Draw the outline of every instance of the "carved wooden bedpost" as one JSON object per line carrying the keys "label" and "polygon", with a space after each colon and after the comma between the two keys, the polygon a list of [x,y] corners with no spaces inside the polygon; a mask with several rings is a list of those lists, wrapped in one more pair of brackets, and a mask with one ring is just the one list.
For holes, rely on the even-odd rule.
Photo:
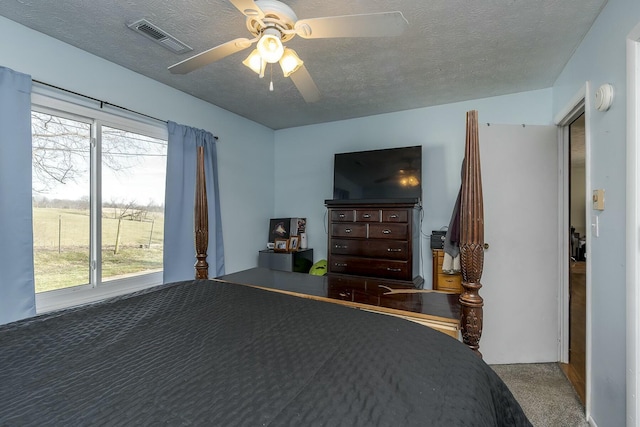
{"label": "carved wooden bedpost", "polygon": [[460,247],[463,293],[459,299],[462,309],[462,341],[480,356],[479,347],[483,324],[483,299],[478,293],[482,286],[480,282],[483,269],[484,253],[484,227],[482,190],[478,135],[478,119],[477,110],[467,112],[465,155],[462,184],[460,231]]}
{"label": "carved wooden bedpost", "polygon": [[204,156],[204,147],[200,146],[197,149],[197,160],[195,202],[194,216],[195,228],[195,247],[197,260],[195,266],[195,279],[208,279],[208,264],[206,260],[207,256],[208,242],[208,208],[205,179]]}

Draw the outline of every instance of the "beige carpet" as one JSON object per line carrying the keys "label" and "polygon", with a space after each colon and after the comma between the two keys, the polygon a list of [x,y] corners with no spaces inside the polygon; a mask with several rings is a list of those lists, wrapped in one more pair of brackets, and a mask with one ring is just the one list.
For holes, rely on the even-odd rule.
{"label": "beige carpet", "polygon": [[492,369],[502,378],[518,401],[534,427],[575,427],[590,426],[586,420],[583,407],[572,387],[557,363],[536,364],[491,365]]}

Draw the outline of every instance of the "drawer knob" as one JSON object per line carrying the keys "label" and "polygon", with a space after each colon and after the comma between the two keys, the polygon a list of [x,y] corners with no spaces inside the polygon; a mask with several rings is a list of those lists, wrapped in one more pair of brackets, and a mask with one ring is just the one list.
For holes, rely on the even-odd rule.
{"label": "drawer knob", "polygon": [[363,218],[368,218],[366,219],[371,218],[371,215],[369,214],[363,214]]}
{"label": "drawer knob", "polygon": [[387,251],[390,252],[402,252],[402,249],[398,248],[388,248]]}
{"label": "drawer knob", "polygon": [[336,244],[334,247],[337,249],[347,249],[347,245],[342,245]]}
{"label": "drawer knob", "polygon": [[394,214],[390,215],[390,218],[393,219],[397,219],[398,217],[398,215],[397,214]]}
{"label": "drawer knob", "polygon": [[387,269],[385,270],[392,272],[400,272],[403,270],[400,268],[395,268],[387,267]]}
{"label": "drawer knob", "polygon": [[352,231],[352,229],[351,228],[347,228],[343,231],[345,231],[345,233],[351,233]]}
{"label": "drawer knob", "polygon": [[339,218],[345,218],[345,214],[339,214]]}
{"label": "drawer knob", "polygon": [[386,234],[391,234],[391,230],[389,229],[385,229],[381,231],[383,232],[381,233]]}
{"label": "drawer knob", "polygon": [[333,264],[337,267],[346,267],[347,265],[347,263],[335,263]]}

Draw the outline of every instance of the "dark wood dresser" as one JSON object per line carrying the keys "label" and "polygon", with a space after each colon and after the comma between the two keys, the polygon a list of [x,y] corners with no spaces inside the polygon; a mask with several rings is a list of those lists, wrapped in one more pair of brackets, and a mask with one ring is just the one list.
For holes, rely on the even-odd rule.
{"label": "dark wood dresser", "polygon": [[325,202],[328,209],[328,273],[332,275],[368,277],[375,279],[382,279],[391,287],[420,287],[423,282],[420,272],[420,211],[417,203],[399,202],[351,203],[328,200]]}

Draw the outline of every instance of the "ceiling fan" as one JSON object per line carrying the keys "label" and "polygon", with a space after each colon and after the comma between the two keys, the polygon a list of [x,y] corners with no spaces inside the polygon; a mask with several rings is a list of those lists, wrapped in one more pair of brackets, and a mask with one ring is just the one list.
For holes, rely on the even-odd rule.
{"label": "ceiling fan", "polygon": [[[413,159],[409,158],[403,158],[396,161],[389,161],[388,163],[394,170],[389,174],[374,180],[374,183],[378,184],[390,181],[394,181],[398,185],[405,187],[414,187],[420,184],[421,177],[419,175],[420,169],[414,165]],[[402,167],[403,164],[406,164],[406,167]],[[385,167],[383,170],[387,172]]]}
{"label": "ceiling fan", "polygon": [[417,175],[417,169],[411,169],[407,170],[401,169],[396,173],[392,175],[388,175],[382,178],[373,181],[378,184],[390,181],[394,181],[399,185],[403,187],[414,187],[420,184],[420,179]]}
{"label": "ceiling fan", "polygon": [[238,38],[222,44],[168,67],[170,72],[176,74],[184,74],[248,48],[257,41],[256,47],[242,63],[263,77],[267,64],[279,63],[285,77],[290,77],[306,102],[316,102],[320,97],[320,93],[304,64],[295,51],[282,45],[297,35],[305,39],[351,37],[379,37],[400,35],[409,25],[401,12],[389,12],[302,19],[298,19],[295,13],[290,7],[278,0],[229,0],[236,8],[246,16],[246,25],[253,38]]}

